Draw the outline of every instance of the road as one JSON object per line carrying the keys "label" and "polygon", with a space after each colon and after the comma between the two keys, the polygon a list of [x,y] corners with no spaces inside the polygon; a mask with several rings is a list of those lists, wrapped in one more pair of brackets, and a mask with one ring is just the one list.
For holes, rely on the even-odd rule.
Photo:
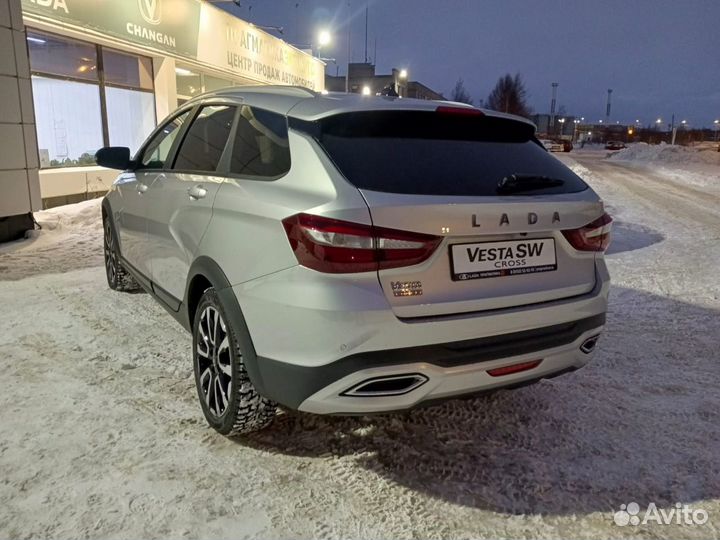
{"label": "road", "polygon": [[574,160],[591,170],[596,176],[619,180],[614,182],[612,188],[624,199],[630,199],[645,206],[649,211],[663,215],[677,224],[692,226],[700,225],[716,231],[720,229],[720,191],[711,191],[692,186],[677,179],[659,174],[651,168],[630,166],[626,163],[604,159],[605,154],[596,152],[579,153],[572,156]]}
{"label": "road", "polygon": [[[578,152],[561,158],[582,174],[602,196],[616,220],[615,240],[608,257],[614,284],[607,331],[594,362],[581,371],[525,388],[396,415],[361,418],[330,418],[284,412],[269,430],[242,439],[228,440],[207,429],[197,404],[191,370],[189,336],[145,294],[121,294],[108,291],[99,257],[101,237],[96,202],[84,203],[79,223],[47,213],[44,218],[59,225],[34,240],[0,248],[0,367],[4,391],[0,395],[0,537],[115,537],[425,538],[570,537],[717,538],[720,525],[720,352],[720,208],[717,190],[684,185],[651,169],[609,162],[600,153]],[[711,520],[704,525],[614,525],[612,514],[630,501],[671,510],[677,502],[707,511]]]}

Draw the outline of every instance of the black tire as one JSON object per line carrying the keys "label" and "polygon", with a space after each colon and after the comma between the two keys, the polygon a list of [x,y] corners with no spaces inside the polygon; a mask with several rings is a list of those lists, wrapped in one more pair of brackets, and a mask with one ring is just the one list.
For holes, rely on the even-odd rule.
{"label": "black tire", "polygon": [[275,403],[259,395],[251,382],[243,361],[243,353],[237,337],[236,329],[232,327],[218,296],[214,288],[208,288],[200,299],[193,322],[193,362],[197,392],[204,415],[209,425],[221,434],[228,436],[234,436],[260,430],[269,425],[275,417],[277,407]]}
{"label": "black tire", "polygon": [[120,261],[117,238],[110,219],[105,216],[103,221],[104,231],[103,246],[104,244],[104,257],[107,281],[110,289],[125,292],[136,291],[140,289],[140,286],[134,278],[129,274]]}

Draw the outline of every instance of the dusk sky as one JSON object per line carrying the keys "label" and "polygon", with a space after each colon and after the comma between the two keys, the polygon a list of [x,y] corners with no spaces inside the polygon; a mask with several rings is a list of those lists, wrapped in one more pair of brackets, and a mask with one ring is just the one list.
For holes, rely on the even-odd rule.
{"label": "dusk sky", "polygon": [[[471,1],[449,0],[349,0],[333,1],[323,0],[247,0],[238,8],[227,2],[218,5],[255,24],[284,26],[284,39],[294,44],[308,45],[321,28],[328,27],[335,40],[322,54],[336,59],[343,75],[347,60],[347,24],[351,22],[351,60],[362,63],[365,56],[365,7],[369,4],[368,54],[373,59],[377,37],[377,73],[389,73],[392,67],[407,68],[412,78],[447,96],[460,76],[477,104],[488,95],[500,75],[519,72],[525,80],[531,106],[535,112],[549,113],[552,82],[558,82],[558,106],[564,106],[568,115],[583,116],[592,121],[604,118],[607,88],[613,88],[611,121],[653,123],[659,116],[667,123],[674,112],[677,124],[685,118],[693,127],[713,126],[713,120],[720,117],[720,0],[615,0],[609,1],[513,0]],[[336,65],[329,64],[326,72],[336,74]]]}

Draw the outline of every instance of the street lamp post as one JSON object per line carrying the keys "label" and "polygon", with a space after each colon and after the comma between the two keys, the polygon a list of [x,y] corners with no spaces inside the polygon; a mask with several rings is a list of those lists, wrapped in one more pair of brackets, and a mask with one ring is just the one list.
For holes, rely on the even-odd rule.
{"label": "street lamp post", "polygon": [[332,37],[330,33],[327,29],[323,29],[319,31],[316,40],[316,47],[314,52],[317,57],[323,56],[321,54],[322,48],[327,47],[332,41]]}
{"label": "street lamp post", "polygon": [[[403,85],[396,83],[396,91],[399,97],[407,97],[407,83],[408,73],[407,69],[404,68],[399,71],[398,77],[401,81],[405,81]],[[405,92],[402,91],[403,87],[405,90]]]}
{"label": "street lamp post", "polygon": [[720,119],[716,119],[715,121],[714,119],[715,133],[715,142],[718,142],[718,135],[720,131]]}

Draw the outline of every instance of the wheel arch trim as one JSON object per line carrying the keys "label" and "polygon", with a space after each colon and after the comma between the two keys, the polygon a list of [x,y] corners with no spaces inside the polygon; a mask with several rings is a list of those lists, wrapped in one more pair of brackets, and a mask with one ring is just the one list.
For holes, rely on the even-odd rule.
{"label": "wheel arch trim", "polygon": [[181,322],[185,328],[192,332],[193,321],[190,317],[190,298],[191,288],[194,280],[200,276],[209,282],[211,286],[215,289],[225,311],[230,324],[243,351],[243,361],[249,377],[257,392],[263,396],[267,396],[261,373],[258,367],[258,360],[245,319],[238,301],[227,277],[218,264],[208,256],[200,256],[193,261],[189,270],[182,310],[184,320]]}

